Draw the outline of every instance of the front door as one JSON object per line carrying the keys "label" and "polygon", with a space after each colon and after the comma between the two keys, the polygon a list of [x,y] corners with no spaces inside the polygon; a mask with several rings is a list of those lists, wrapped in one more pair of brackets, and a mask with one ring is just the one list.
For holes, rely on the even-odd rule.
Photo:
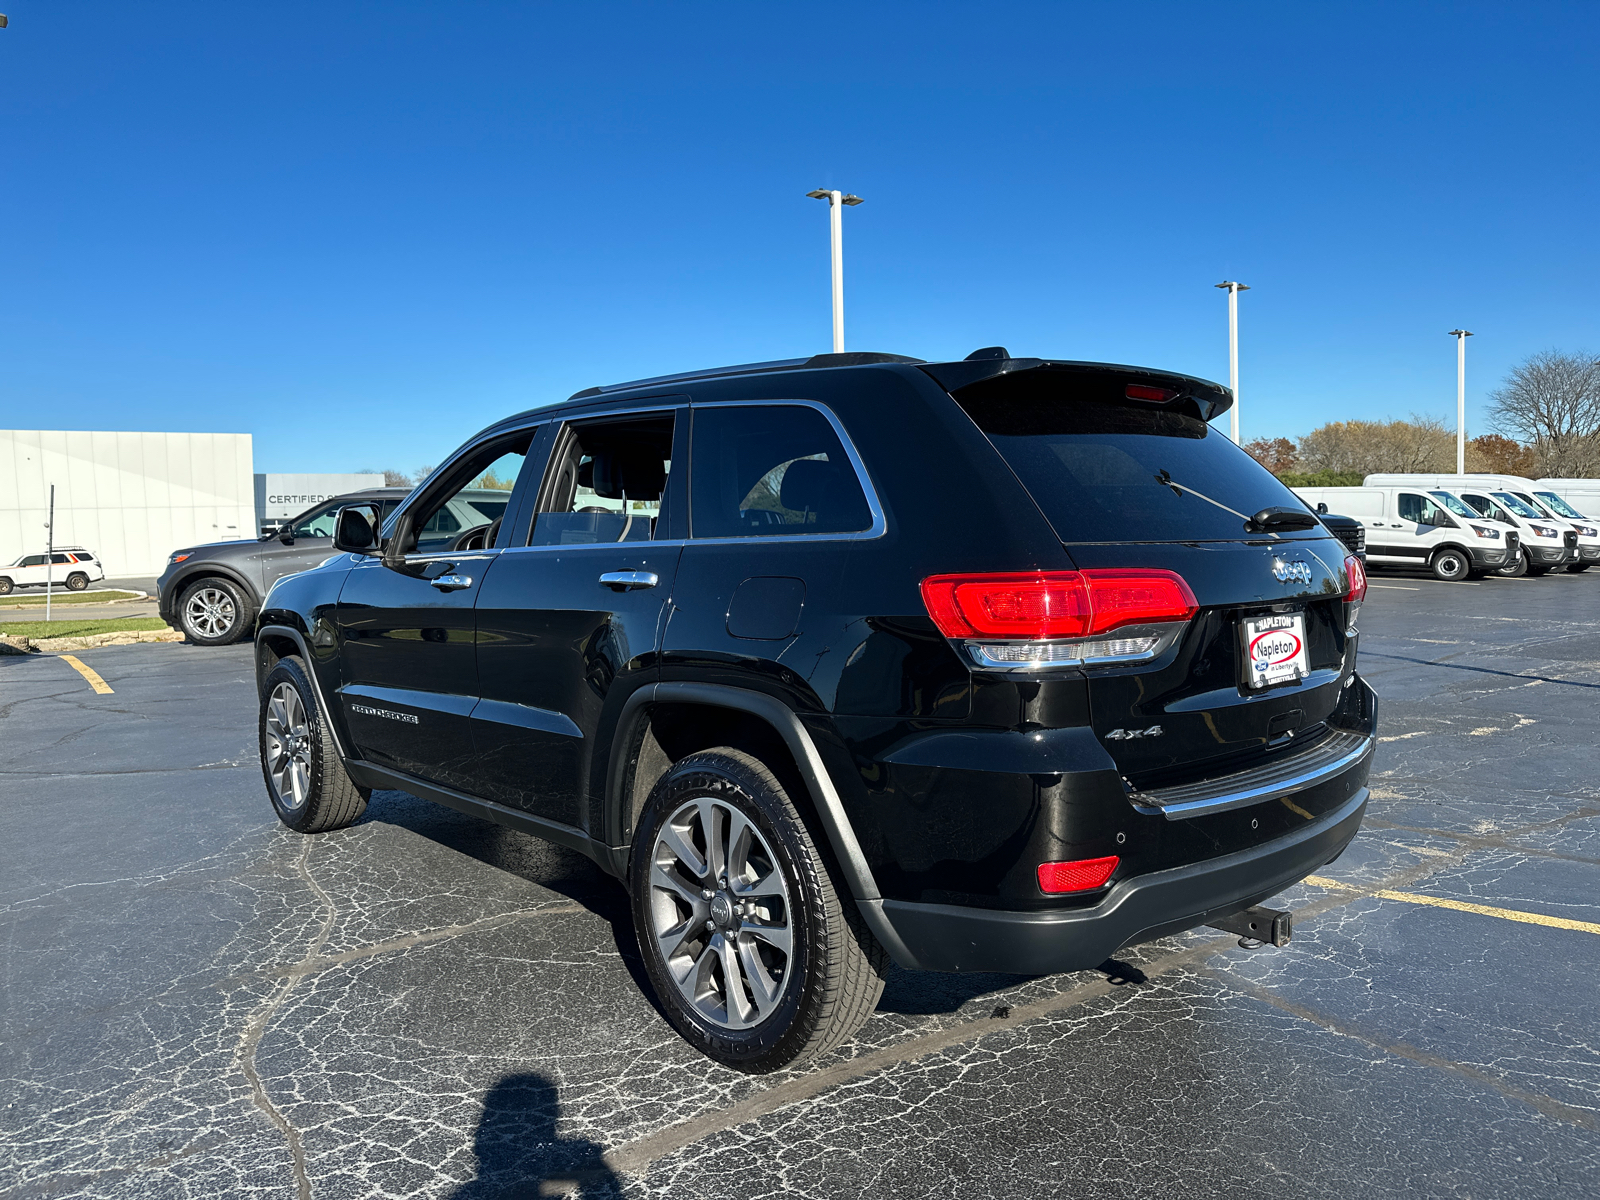
{"label": "front door", "polygon": [[512,537],[478,598],[479,703],[472,716],[472,738],[479,755],[477,768],[485,797],[565,825],[590,830],[592,792],[603,783],[611,730],[629,694],[659,677],[656,659],[664,613],[675,579],[682,543],[658,545],[669,540],[673,416],[670,412],[574,423],[558,431],[532,517]]}
{"label": "front door", "polygon": [[429,544],[424,533],[438,513],[449,508],[459,492],[486,477],[515,480],[533,435],[524,431],[486,444],[440,470],[435,481],[403,511],[391,533],[391,553],[364,561],[350,572],[336,606],[341,646],[342,684],[339,694],[353,742],[365,760],[460,790],[476,791],[470,714],[479,697],[474,607],[499,555],[487,526],[463,529],[449,543]]}

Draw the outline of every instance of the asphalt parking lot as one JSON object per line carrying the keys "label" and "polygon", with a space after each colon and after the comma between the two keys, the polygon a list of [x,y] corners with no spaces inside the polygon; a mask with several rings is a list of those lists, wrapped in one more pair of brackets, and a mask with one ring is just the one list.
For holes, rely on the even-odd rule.
{"label": "asphalt parking lot", "polygon": [[148,644],[79,652],[107,693],[58,656],[0,659],[0,907],[5,947],[0,986],[0,1197],[477,1197],[558,1195],[707,1197],[1338,1196],[1544,1197],[1600,1194],[1600,577],[1595,574],[1462,584],[1376,574],[1363,617],[1362,669],[1385,702],[1368,825],[1343,858],[1277,902],[1297,912],[1289,948],[1248,950],[1209,930],[1126,951],[1121,969],[1036,979],[895,974],[862,1037],[816,1067],[755,1079],[716,1067],[681,1042],[643,993],[624,893],[579,856],[399,793],[378,793],[356,828],[308,840],[286,832],[271,815],[256,761],[250,649]]}

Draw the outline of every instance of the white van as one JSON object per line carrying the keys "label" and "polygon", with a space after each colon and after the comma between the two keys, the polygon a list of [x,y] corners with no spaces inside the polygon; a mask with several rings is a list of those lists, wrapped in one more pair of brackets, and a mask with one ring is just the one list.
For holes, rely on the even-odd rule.
{"label": "white van", "polygon": [[1427,567],[1440,581],[1457,582],[1516,565],[1520,560],[1520,535],[1513,525],[1484,517],[1448,491],[1408,487],[1309,487],[1292,489],[1313,508],[1336,512],[1360,521],[1366,530],[1366,552],[1369,565]]}
{"label": "white van", "polygon": [[[1521,477],[1481,473],[1464,475],[1388,474],[1367,476],[1367,482],[1387,485],[1420,484],[1452,490],[1479,511],[1503,520],[1513,516],[1522,535],[1526,571],[1540,576],[1560,566],[1575,574],[1600,561],[1600,524],[1582,519],[1568,518],[1534,494],[1542,489],[1532,481]],[[1554,529],[1558,533],[1559,548],[1537,534]],[[1491,506],[1500,511],[1491,513]]]}
{"label": "white van", "polygon": [[1576,519],[1593,525],[1600,521],[1600,479],[1543,478],[1536,481],[1535,497],[1559,515],[1567,516],[1561,505],[1551,503],[1552,499],[1561,501],[1565,508],[1573,513],[1569,520]]}

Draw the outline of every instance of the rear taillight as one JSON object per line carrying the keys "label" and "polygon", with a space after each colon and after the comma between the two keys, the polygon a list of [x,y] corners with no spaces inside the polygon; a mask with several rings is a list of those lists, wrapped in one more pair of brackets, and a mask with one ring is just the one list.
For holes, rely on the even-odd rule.
{"label": "rear taillight", "polygon": [[1344,565],[1350,586],[1347,600],[1354,603],[1359,603],[1364,600],[1368,587],[1368,583],[1363,564],[1358,557],[1351,555],[1346,557]]}
{"label": "rear taillight", "polygon": [[1171,571],[1151,569],[1090,569],[1081,571],[940,575],[922,580],[921,591],[927,611],[942,634],[966,642],[980,666],[1019,667],[1137,661],[1155,656],[1199,608],[1184,578]]}
{"label": "rear taillight", "polygon": [[1344,566],[1349,583],[1349,590],[1345,599],[1345,619],[1347,636],[1357,633],[1357,620],[1362,603],[1367,592],[1368,583],[1363,564],[1359,558],[1350,554],[1345,560]]}
{"label": "rear taillight", "polygon": [[1099,858],[1039,864],[1037,875],[1040,890],[1048,894],[1057,894],[1090,891],[1104,886],[1121,861],[1117,855]]}

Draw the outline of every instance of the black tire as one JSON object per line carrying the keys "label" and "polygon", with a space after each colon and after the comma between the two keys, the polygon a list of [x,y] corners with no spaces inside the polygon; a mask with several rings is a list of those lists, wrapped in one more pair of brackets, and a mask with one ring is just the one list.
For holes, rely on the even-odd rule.
{"label": "black tire", "polygon": [[256,613],[252,599],[245,590],[229,580],[219,577],[205,577],[186,586],[179,598],[176,615],[182,631],[192,643],[204,646],[222,646],[232,644],[248,636],[253,628]]}
{"label": "black tire", "polygon": [[[722,1064],[748,1073],[765,1073],[824,1054],[846,1041],[874,1010],[883,989],[888,956],[866,928],[852,900],[835,889],[824,856],[779,779],[760,759],[724,746],[684,757],[657,782],[642,812],[632,845],[630,888],[638,944],[651,982],[668,1017],[688,1043]],[[683,838],[682,814],[697,803],[742,817],[760,837],[749,836],[750,857],[729,852],[728,859],[747,866],[728,887],[714,879],[716,854],[691,844],[704,823],[687,825],[691,853],[702,852],[707,871],[696,872],[664,842],[669,821]],[[661,937],[678,937],[672,961],[687,965],[686,980],[704,977],[704,994],[691,1002],[670,968]],[[761,1009],[747,952],[756,957],[764,986],[774,985],[765,1015],[734,1025],[735,1008]],[[734,936],[723,943],[739,974],[737,1001],[728,997],[723,957],[715,949],[725,930]],[[749,931],[775,927],[781,916],[789,950],[783,953]],[[672,881],[656,870],[658,853],[671,861]],[[749,910],[739,909],[739,895],[767,897]],[[771,890],[779,874],[785,891],[779,901]],[[719,996],[725,1021],[703,1011],[716,1009]],[[705,943],[699,953],[684,948],[696,940]]]}
{"label": "black tire", "polygon": [[1543,564],[1534,564],[1530,563],[1527,568],[1527,574],[1531,577],[1542,577],[1548,574],[1553,569],[1551,565]]}
{"label": "black tire", "polygon": [[14,582],[8,577],[0,577],[0,595],[10,594],[14,589]]}
{"label": "black tire", "polygon": [[1430,568],[1435,578],[1445,582],[1459,582],[1465,580],[1472,571],[1472,561],[1468,554],[1454,547],[1447,546],[1440,549],[1434,554],[1430,563]]}
{"label": "black tire", "polygon": [[1529,560],[1525,548],[1518,551],[1518,557],[1515,563],[1496,569],[1493,573],[1497,576],[1508,578],[1517,578],[1526,575],[1529,569]]}
{"label": "black tire", "polygon": [[1581,563],[1568,564],[1565,569],[1569,573],[1578,574],[1587,571],[1592,564],[1587,562],[1579,562]]}
{"label": "black tire", "polygon": [[71,591],[83,591],[88,587],[89,581],[86,575],[81,572],[75,572],[67,577],[65,584],[66,588]]}
{"label": "black tire", "polygon": [[264,781],[275,813],[283,824],[297,832],[312,834],[348,827],[363,815],[371,790],[359,787],[351,779],[342,762],[303,661],[295,655],[280,660],[263,684],[258,720],[258,741]]}

